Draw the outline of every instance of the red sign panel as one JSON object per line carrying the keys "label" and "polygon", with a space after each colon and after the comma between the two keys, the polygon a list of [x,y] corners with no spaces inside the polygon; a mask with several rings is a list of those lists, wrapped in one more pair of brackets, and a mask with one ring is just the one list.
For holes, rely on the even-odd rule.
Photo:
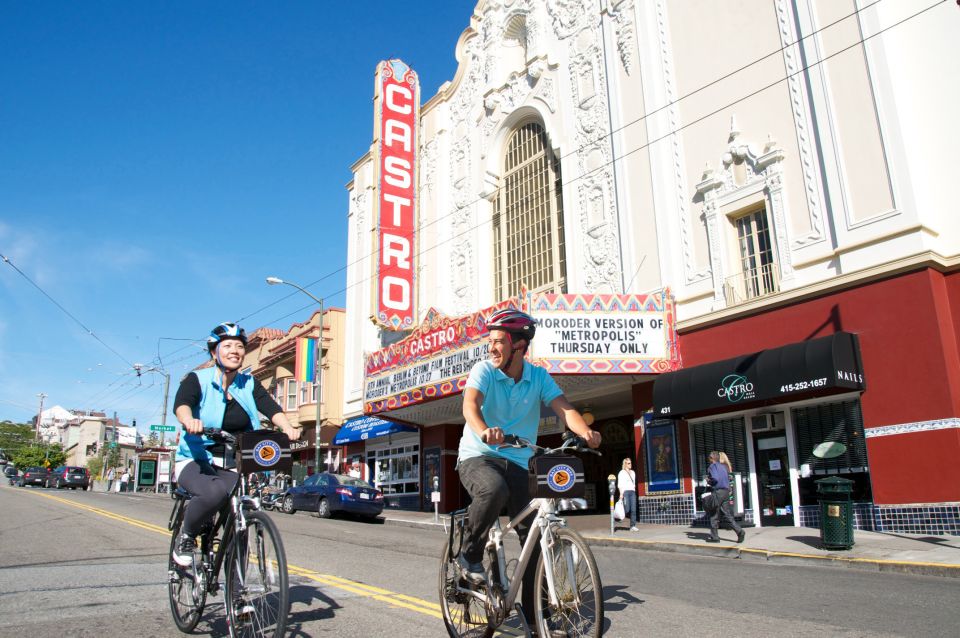
{"label": "red sign panel", "polygon": [[376,320],[386,327],[396,330],[413,328],[415,317],[415,272],[416,250],[414,230],[417,206],[416,195],[416,159],[419,112],[419,85],[416,73],[399,59],[380,62],[377,71],[377,90],[379,94],[376,125],[379,141],[377,146],[379,158],[378,207],[378,250]]}

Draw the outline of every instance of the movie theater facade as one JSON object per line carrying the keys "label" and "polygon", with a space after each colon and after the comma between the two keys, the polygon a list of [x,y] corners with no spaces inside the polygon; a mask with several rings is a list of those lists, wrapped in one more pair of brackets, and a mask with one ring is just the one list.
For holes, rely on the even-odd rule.
{"label": "movie theater facade", "polygon": [[[749,525],[819,526],[818,479],[849,479],[857,528],[931,534],[960,533],[960,482],[954,478],[960,451],[960,225],[952,189],[956,128],[918,129],[916,122],[950,122],[960,88],[942,83],[952,61],[929,53],[952,42],[944,6],[928,11],[919,30],[882,30],[910,13],[896,2],[845,15],[839,3],[754,2],[749,11],[730,12],[720,5],[665,1],[588,3],[481,0],[456,47],[456,76],[421,104],[417,73],[398,59],[381,63],[374,81],[374,143],[352,167],[349,195],[345,417],[380,419],[345,437],[348,457],[387,493],[387,507],[451,510],[466,503],[454,467],[463,424],[460,395],[469,366],[485,356],[485,321],[491,310],[507,304],[523,307],[543,321],[529,361],[548,368],[575,406],[588,414],[604,439],[601,459],[585,459],[591,506],[607,511],[607,477],[633,458],[642,521],[684,525],[703,521],[698,499],[710,450],[725,451],[733,466],[736,513]],[[549,443],[563,427],[544,412],[540,432]],[[722,70],[742,68],[750,72],[725,81]]]}

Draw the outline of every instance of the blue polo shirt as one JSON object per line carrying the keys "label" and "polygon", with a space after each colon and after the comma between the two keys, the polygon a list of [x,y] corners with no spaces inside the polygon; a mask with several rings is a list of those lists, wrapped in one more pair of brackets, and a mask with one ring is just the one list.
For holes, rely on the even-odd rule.
{"label": "blue polo shirt", "polygon": [[[499,427],[507,434],[516,435],[536,443],[540,417],[541,404],[548,404],[564,393],[546,370],[524,361],[522,377],[516,382],[486,359],[473,366],[465,387],[475,389],[483,394],[481,412],[488,427]],[[480,456],[504,458],[526,469],[533,452],[529,449],[508,448],[500,450],[483,442],[466,423],[459,447],[459,461]]]}

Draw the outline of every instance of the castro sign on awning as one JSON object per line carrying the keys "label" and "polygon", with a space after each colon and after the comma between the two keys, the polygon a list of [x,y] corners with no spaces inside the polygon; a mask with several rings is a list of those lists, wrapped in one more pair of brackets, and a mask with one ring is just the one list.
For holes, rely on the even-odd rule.
{"label": "castro sign on awning", "polygon": [[530,310],[539,323],[531,349],[531,358],[552,373],[567,374],[642,374],[667,372],[679,368],[673,297],[666,290],[646,295],[601,295],[541,294],[532,296]]}

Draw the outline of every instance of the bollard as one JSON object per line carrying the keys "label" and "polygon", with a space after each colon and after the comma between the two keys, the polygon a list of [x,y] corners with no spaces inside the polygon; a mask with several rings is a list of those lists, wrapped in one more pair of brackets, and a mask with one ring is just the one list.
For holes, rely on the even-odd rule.
{"label": "bollard", "polygon": [[433,477],[433,485],[432,500],[434,505],[435,515],[435,523],[439,523],[439,503],[440,499],[439,484],[439,477],[435,475]]}

